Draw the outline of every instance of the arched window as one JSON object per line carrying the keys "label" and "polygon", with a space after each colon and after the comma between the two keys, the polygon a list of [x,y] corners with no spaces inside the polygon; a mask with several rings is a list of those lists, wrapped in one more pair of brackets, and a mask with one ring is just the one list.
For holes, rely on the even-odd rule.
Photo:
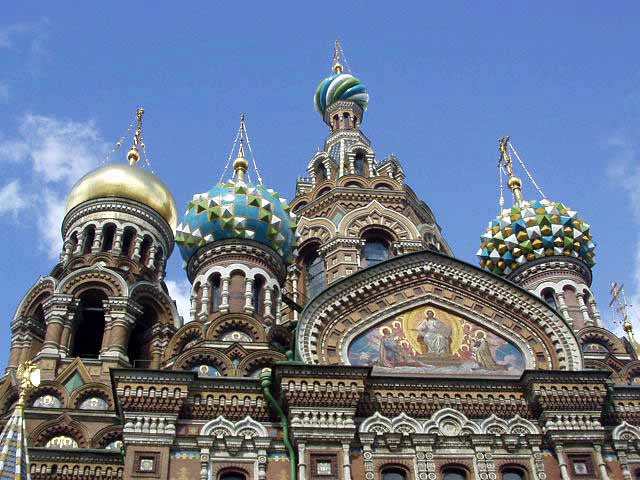
{"label": "arched window", "polygon": [[509,467],[502,470],[502,480],[525,480],[526,478],[524,470],[514,467]]}
{"label": "arched window", "polygon": [[134,244],[134,240],[136,236],[136,231],[133,227],[127,226],[123,232],[122,243],[122,247],[121,254],[130,258],[133,252]]}
{"label": "arched window", "polygon": [[104,252],[108,252],[112,249],[116,230],[116,225],[112,223],[103,225],[102,242],[102,246],[101,250]]}
{"label": "arched window", "polygon": [[135,325],[131,333],[127,350],[130,364],[134,367],[139,368],[149,368],[151,363],[151,347],[153,338],[152,333],[153,326],[158,322],[158,314],[153,306],[146,304],[142,304],[143,311],[141,316],[136,320]]}
{"label": "arched window", "polygon": [[274,286],[271,296],[271,314],[274,319],[277,315],[279,298],[280,294],[279,290],[277,286]]}
{"label": "arched window", "polygon": [[157,270],[161,270],[163,265],[163,258],[164,254],[163,250],[161,246],[158,246],[154,258],[155,267]]}
{"label": "arched window", "polygon": [[221,277],[219,273],[214,273],[210,278],[210,311],[213,312],[219,311],[220,306],[222,298]]}
{"label": "arched window", "polygon": [[363,151],[358,151],[356,154],[354,161],[354,172],[356,175],[365,176],[365,155]]}
{"label": "arched window", "polygon": [[73,232],[71,236],[70,235],[69,246],[69,253],[72,254],[74,253],[76,248],[78,244],[78,236],[77,232]]}
{"label": "arched window", "polygon": [[319,294],[326,287],[325,266],[323,257],[319,255],[316,249],[313,249],[303,256],[304,272],[304,283],[306,299],[309,300]]}
{"label": "arched window", "polygon": [[234,471],[230,472],[224,472],[220,474],[219,479],[220,480],[246,480],[246,475],[240,472]]}
{"label": "arched window", "polygon": [[554,309],[557,309],[557,305],[556,303],[554,290],[550,288],[545,288],[541,293],[542,298],[548,305]]}
{"label": "arched window", "polygon": [[97,358],[101,349],[105,323],[103,301],[107,298],[105,294],[98,290],[88,290],[81,295],[77,311],[75,317],[72,350],[71,348],[72,356],[86,358]]}
{"label": "arched window", "polygon": [[231,273],[229,289],[229,308],[230,312],[243,312],[245,304],[245,277],[244,272],[237,270]]}
{"label": "arched window", "polygon": [[407,480],[407,475],[405,470],[397,467],[390,467],[388,468],[384,468],[381,473],[382,476],[382,480]]}
{"label": "arched window", "polygon": [[342,127],[344,128],[342,129],[349,129],[351,125],[350,124],[350,115],[348,112],[344,112],[342,117],[343,123]]}
{"label": "arched window", "polygon": [[145,235],[141,244],[140,251],[140,261],[144,266],[148,263],[150,256],[150,249],[152,245],[152,239],[149,235]]}
{"label": "arched window", "polygon": [[328,175],[327,174],[327,170],[325,166],[322,162],[318,161],[315,168],[315,172],[316,182],[318,183],[323,181],[327,179]]}
{"label": "arched window", "polygon": [[390,247],[391,243],[389,237],[382,232],[374,230],[363,233],[364,244],[362,248],[362,257],[361,262],[363,267],[368,267],[379,263],[386,260],[390,257]]}
{"label": "arched window", "polygon": [[464,469],[456,467],[447,467],[443,469],[443,480],[467,480],[467,473]]}
{"label": "arched window", "polygon": [[93,243],[95,239],[95,225],[89,225],[84,229],[82,249],[82,253],[85,254],[91,253]]}
{"label": "arched window", "polygon": [[257,274],[252,283],[252,305],[255,313],[262,314],[263,312],[263,299],[265,280],[265,278]]}

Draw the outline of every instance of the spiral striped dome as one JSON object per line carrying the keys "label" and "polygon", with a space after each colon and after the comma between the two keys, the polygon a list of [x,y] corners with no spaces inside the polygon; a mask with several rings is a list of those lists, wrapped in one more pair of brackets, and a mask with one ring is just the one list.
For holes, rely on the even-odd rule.
{"label": "spiral striped dome", "polygon": [[363,110],[367,109],[369,98],[366,87],[357,78],[350,74],[342,73],[337,73],[322,80],[318,86],[315,96],[315,108],[323,115],[328,107],[332,104],[341,100],[352,101],[358,104]]}

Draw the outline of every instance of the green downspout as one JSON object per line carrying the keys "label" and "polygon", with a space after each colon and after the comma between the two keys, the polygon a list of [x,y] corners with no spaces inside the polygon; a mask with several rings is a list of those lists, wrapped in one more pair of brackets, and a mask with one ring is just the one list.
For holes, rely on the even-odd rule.
{"label": "green downspout", "polygon": [[271,391],[272,382],[271,379],[271,368],[263,368],[260,374],[261,385],[264,395],[270,404],[276,411],[280,419],[280,421],[283,431],[283,442],[287,450],[290,463],[290,480],[297,480],[297,462],[296,453],[290,439],[289,423],[288,419],[279,403],[275,399]]}

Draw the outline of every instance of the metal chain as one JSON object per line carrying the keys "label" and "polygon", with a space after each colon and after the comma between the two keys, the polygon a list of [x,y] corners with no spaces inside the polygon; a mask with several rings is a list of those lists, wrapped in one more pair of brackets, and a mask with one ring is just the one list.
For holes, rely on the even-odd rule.
{"label": "metal chain", "polygon": [[499,209],[498,214],[501,214],[504,207],[505,200],[504,197],[504,181],[503,183],[504,170],[502,165],[499,161],[498,166],[499,191]]}
{"label": "metal chain", "polygon": [[132,131],[134,126],[133,122],[129,124],[129,125],[126,131],[118,140],[115,144],[113,148],[105,155],[101,162],[101,166],[103,166],[111,161],[111,156],[122,147],[126,137],[130,135]]}
{"label": "metal chain", "polygon": [[243,121],[242,126],[243,130],[246,141],[251,157],[254,169],[255,170],[258,181],[258,182],[261,186],[263,184],[263,180],[261,176],[255,159],[255,155],[254,155],[246,128]]}
{"label": "metal chain", "polygon": [[520,157],[517,151],[511,142],[509,142],[509,146],[512,152],[516,157],[527,176],[530,181],[544,200],[546,197],[540,186],[537,183],[523,161]]}

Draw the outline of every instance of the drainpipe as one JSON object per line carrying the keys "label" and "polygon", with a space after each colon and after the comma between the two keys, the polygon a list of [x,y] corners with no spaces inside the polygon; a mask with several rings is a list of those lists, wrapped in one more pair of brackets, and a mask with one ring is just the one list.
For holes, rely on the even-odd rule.
{"label": "drainpipe", "polygon": [[271,368],[263,368],[260,374],[261,385],[263,392],[263,394],[269,403],[275,410],[278,415],[283,431],[283,442],[287,450],[290,463],[290,480],[297,480],[297,463],[296,454],[290,439],[289,424],[288,419],[279,403],[275,399],[271,391],[272,384],[271,377]]}

